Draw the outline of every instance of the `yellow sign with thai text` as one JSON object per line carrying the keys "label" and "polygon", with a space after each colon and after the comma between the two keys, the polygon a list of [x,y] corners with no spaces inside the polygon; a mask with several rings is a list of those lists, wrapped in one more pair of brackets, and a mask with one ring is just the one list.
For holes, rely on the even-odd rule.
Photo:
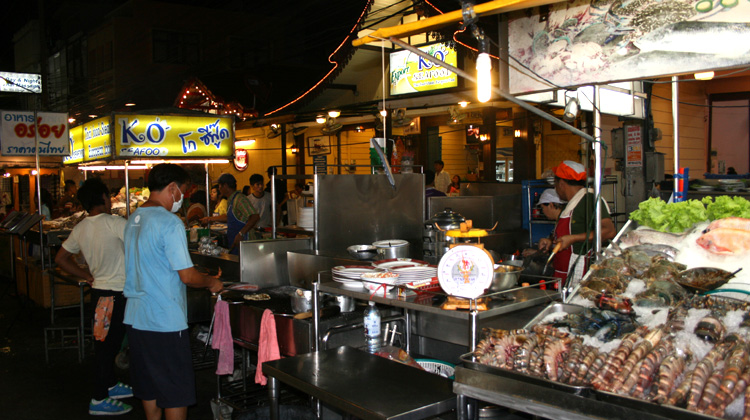
{"label": "yellow sign with thai text", "polygon": [[[396,95],[410,93],[421,92],[454,87],[458,87],[458,75],[408,50],[402,50],[390,54],[390,95]],[[457,53],[455,49],[443,43],[438,43],[419,47],[420,50],[450,65],[457,67]]]}
{"label": "yellow sign with thai text", "polygon": [[69,133],[70,155],[63,157],[63,164],[72,164],[79,163],[83,162],[84,156],[83,127],[84,126],[78,126],[69,129]]}
{"label": "yellow sign with thai text", "polygon": [[234,127],[232,116],[180,116],[158,115],[137,115],[115,114],[113,126],[115,137],[115,156],[119,158],[155,158],[159,159],[170,158],[205,158],[230,157],[233,153]]}
{"label": "yellow sign with thai text", "polygon": [[109,158],[112,156],[111,145],[112,147],[111,128],[111,118],[107,116],[92,121],[83,125],[84,161],[89,162]]}

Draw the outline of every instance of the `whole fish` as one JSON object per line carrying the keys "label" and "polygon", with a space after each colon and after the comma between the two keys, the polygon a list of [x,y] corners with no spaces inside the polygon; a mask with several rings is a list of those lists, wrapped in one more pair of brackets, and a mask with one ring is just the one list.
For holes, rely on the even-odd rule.
{"label": "whole fish", "polygon": [[620,239],[620,246],[623,248],[644,244],[650,244],[667,245],[673,247],[678,247],[681,242],[684,238],[685,234],[677,234],[665,232],[661,232],[653,229],[645,228],[641,228],[630,231]]}
{"label": "whole fish", "polygon": [[750,231],[750,219],[746,218],[734,217],[728,217],[726,218],[718,219],[711,222],[704,232],[708,232],[715,229],[722,228],[728,228],[744,230]]}
{"label": "whole fish", "polygon": [[731,254],[743,254],[750,251],[750,231],[730,228],[718,228],[709,231],[700,236],[696,241],[698,245],[712,253],[733,255]]}

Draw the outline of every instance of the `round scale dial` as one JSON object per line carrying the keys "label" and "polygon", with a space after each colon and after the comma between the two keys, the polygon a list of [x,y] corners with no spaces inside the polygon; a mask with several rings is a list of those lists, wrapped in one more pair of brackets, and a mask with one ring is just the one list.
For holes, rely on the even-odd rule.
{"label": "round scale dial", "polygon": [[446,252],[440,261],[438,267],[437,274],[440,285],[445,292],[450,295],[465,298],[475,298],[481,295],[491,284],[494,274],[494,263],[491,256],[485,249],[472,245],[456,245]]}

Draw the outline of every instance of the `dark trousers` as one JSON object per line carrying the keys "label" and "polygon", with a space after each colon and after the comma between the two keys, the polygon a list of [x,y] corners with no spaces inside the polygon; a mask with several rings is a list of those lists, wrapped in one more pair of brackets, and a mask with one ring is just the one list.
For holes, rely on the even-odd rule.
{"label": "dark trousers", "polygon": [[114,296],[113,310],[110,322],[110,327],[107,335],[104,341],[94,340],[95,359],[94,378],[94,386],[92,397],[97,400],[101,400],[108,397],[108,389],[116,384],[117,380],[114,370],[114,362],[117,355],[121,349],[125,333],[125,327],[123,323],[126,300],[122,292],[118,292],[107,290],[91,289],[91,296],[92,302],[95,307],[100,297]]}

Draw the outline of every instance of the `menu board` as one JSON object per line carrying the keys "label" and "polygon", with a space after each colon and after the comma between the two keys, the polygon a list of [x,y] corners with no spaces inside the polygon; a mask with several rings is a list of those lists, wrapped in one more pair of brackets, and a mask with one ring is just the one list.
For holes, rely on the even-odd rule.
{"label": "menu board", "polygon": [[137,115],[123,114],[115,114],[113,126],[115,138],[115,157],[131,159],[136,158],[154,158],[158,159],[171,158],[205,158],[228,157],[233,154],[234,128],[233,117],[212,115],[202,116]]}

